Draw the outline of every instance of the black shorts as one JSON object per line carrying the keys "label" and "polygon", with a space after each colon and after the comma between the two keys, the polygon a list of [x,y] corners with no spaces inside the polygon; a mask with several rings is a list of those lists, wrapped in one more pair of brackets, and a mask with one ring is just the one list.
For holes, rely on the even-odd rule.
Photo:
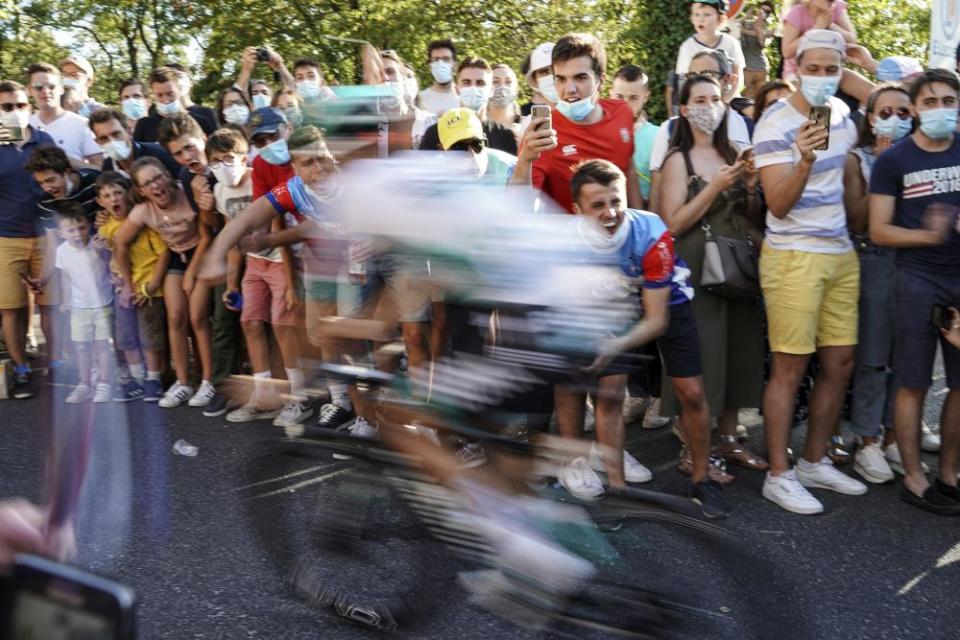
{"label": "black shorts", "polygon": [[181,275],[185,272],[192,259],[195,252],[195,248],[192,248],[184,252],[179,252],[171,250],[171,258],[168,264],[166,272]]}
{"label": "black shorts", "polygon": [[671,378],[688,378],[702,375],[701,352],[697,327],[691,303],[687,302],[681,304],[669,306],[670,318],[667,330],[656,342],[663,363],[664,375]]}
{"label": "black shorts", "polygon": [[946,378],[946,386],[950,389],[960,389],[960,350],[949,344],[938,329],[930,324],[931,313],[934,305],[955,306],[960,305],[960,278],[948,275],[926,274],[900,269],[897,276],[894,362],[894,375],[897,386],[913,389],[927,389],[931,386],[937,347],[941,347]]}

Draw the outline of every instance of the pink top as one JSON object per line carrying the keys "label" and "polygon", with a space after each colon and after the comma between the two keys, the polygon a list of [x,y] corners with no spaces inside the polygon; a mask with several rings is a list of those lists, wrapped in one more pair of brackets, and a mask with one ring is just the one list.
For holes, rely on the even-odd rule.
{"label": "pink top", "polygon": [[185,252],[197,246],[200,240],[197,222],[197,215],[190,206],[182,189],[177,187],[173,204],[168,208],[162,210],[149,200],[133,207],[128,217],[136,223],[149,227],[157,232],[172,251],[179,253]]}
{"label": "pink top", "polygon": [[[802,2],[797,2],[787,13],[783,19],[784,24],[788,23],[797,29],[800,37],[806,32],[814,28],[815,21],[806,4]],[[795,58],[789,58],[784,61],[784,77],[791,79],[797,78],[798,74]],[[842,0],[835,0],[833,7],[833,21],[838,22],[846,14],[847,4]]]}

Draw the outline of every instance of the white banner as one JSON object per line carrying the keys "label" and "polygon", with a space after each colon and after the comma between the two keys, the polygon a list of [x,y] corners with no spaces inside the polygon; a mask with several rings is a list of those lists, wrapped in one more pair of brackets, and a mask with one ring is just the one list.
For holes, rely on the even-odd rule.
{"label": "white banner", "polygon": [[960,42],[960,0],[934,0],[931,19],[931,41],[929,66],[955,69],[957,47]]}

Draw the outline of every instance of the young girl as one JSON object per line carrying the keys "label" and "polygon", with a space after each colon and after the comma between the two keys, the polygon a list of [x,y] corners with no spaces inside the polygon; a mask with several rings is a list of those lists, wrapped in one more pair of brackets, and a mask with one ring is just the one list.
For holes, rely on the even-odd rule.
{"label": "young girl", "polygon": [[[138,232],[145,226],[158,231],[172,253],[164,280],[163,291],[166,305],[170,348],[177,380],[166,392],[159,405],[166,408],[175,407],[190,399],[190,406],[203,406],[215,392],[211,383],[212,357],[211,332],[209,316],[211,291],[209,284],[195,278],[200,258],[212,239],[209,228],[200,223],[180,186],[157,158],[144,157],[136,161],[131,170],[136,204],[117,233],[115,240],[116,262],[127,289],[132,293],[133,289],[129,250]],[[196,351],[201,364],[202,382],[195,394],[189,382],[187,317],[194,331]]]}
{"label": "young girl", "polygon": [[[718,448],[728,462],[756,470],[767,470],[767,463],[736,442],[738,408],[759,406],[761,397],[763,352],[761,311],[758,301],[737,301],[711,293],[700,285],[707,234],[749,240],[748,231],[758,226],[759,202],[757,194],[758,174],[751,162],[738,159],[737,152],[726,136],[726,111],[719,84],[708,76],[694,76],[683,85],[680,98],[680,114],[672,139],[673,150],[664,163],[662,181],[661,216],[676,239],[676,252],[690,267],[690,280],[695,292],[692,303],[702,346],[703,378],[711,413],[719,418]],[[671,385],[665,384],[664,403],[668,412],[673,402]]]}

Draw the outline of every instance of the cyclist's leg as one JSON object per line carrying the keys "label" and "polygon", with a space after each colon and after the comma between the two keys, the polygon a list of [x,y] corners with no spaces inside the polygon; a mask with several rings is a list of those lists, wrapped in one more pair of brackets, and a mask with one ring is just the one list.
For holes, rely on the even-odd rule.
{"label": "cyclist's leg", "polygon": [[623,455],[624,439],[623,404],[625,393],[627,374],[614,374],[598,378],[595,405],[596,430],[599,443],[604,446],[603,453],[603,462],[611,487],[625,487]]}

